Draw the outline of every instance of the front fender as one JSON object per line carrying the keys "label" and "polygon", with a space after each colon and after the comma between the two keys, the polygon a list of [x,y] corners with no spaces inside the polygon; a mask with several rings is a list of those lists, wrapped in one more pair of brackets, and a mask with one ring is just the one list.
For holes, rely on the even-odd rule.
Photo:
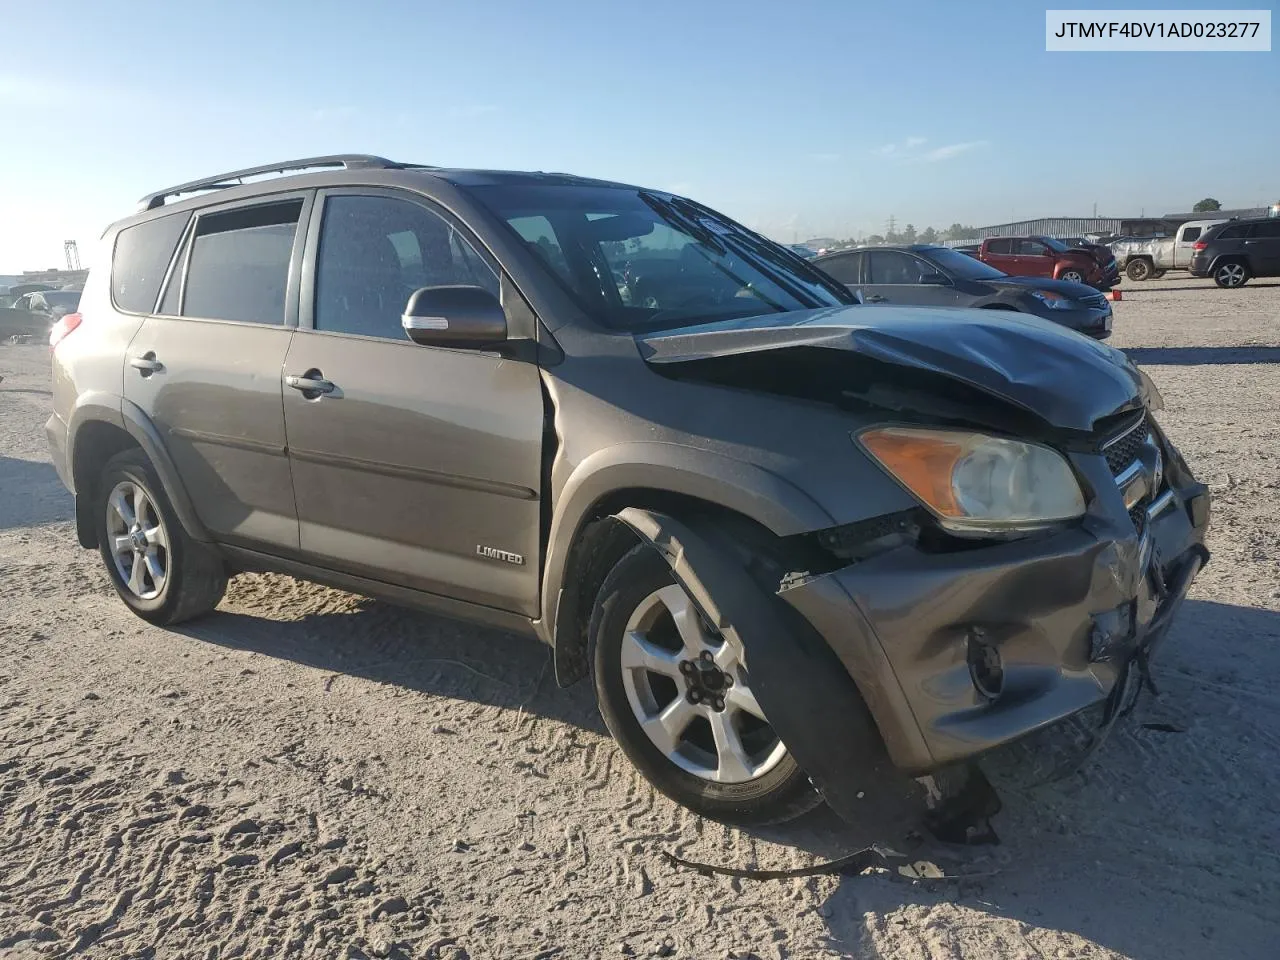
{"label": "front fender", "polygon": [[643,441],[618,444],[597,451],[577,465],[557,496],[545,556],[539,634],[546,643],[556,643],[558,611],[570,551],[584,524],[594,517],[594,507],[613,494],[628,490],[642,490],[686,496],[717,504],[752,519],[780,537],[826,528],[835,524],[830,514],[811,497],[789,481],[762,468],[702,449],[672,443]]}
{"label": "front fender", "polygon": [[737,559],[732,545],[708,523],[680,521],[657,512],[631,507],[614,515],[663,556],[677,580],[723,637],[742,643],[754,691],[772,727],[830,806],[848,822],[860,822],[908,810],[914,786],[909,779],[895,771],[855,683],[827,644],[794,609],[783,603],[756,582]]}

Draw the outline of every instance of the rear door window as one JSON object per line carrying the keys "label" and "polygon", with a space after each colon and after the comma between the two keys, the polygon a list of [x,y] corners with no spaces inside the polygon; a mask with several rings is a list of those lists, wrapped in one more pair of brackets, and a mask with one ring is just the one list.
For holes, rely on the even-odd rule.
{"label": "rear door window", "polygon": [[869,259],[868,282],[872,284],[891,284],[896,285],[919,284],[924,273],[934,274],[938,272],[916,257],[897,251],[871,251],[868,255]]}
{"label": "rear door window", "polygon": [[1191,242],[1196,240],[1200,237],[1203,228],[1199,227],[1191,227],[1184,230],[1182,238],[1182,242]]}
{"label": "rear door window", "polygon": [[1001,239],[993,240],[988,243],[987,252],[994,254],[1012,254],[1014,251],[1014,240],[1005,238],[1007,239]]}
{"label": "rear door window", "polygon": [[303,200],[299,199],[202,215],[197,222],[191,247],[181,316],[276,325],[284,325],[288,275]]}
{"label": "rear door window", "polygon": [[189,212],[164,216],[122,229],[116,238],[113,255],[111,288],[113,301],[118,309],[134,313],[149,313],[154,309],[158,293],[178,242],[190,218]]}

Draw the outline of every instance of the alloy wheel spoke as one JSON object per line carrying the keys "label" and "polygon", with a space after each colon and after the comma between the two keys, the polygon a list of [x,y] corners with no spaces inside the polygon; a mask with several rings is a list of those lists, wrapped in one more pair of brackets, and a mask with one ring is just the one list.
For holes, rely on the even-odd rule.
{"label": "alloy wheel spoke", "polygon": [[727,673],[733,673],[739,662],[738,654],[734,645],[725,639],[720,645],[713,650],[713,661],[719,669]]}
{"label": "alloy wheel spoke", "polygon": [[144,531],[147,543],[153,547],[160,547],[168,549],[167,537],[164,528],[161,524],[157,523],[156,525]]}
{"label": "alloy wheel spoke", "polygon": [[132,540],[128,535],[116,536],[113,539],[113,551],[118,555],[122,555],[131,553],[133,549]]}
{"label": "alloy wheel spoke", "polygon": [[118,487],[112,494],[109,502],[112,508],[122,521],[127,532],[135,525],[136,516],[124,489]]}
{"label": "alloy wheel spoke", "polygon": [[153,589],[159,590],[165,575],[163,567],[160,563],[159,558],[154,548],[147,550],[144,556],[144,561],[146,569],[150,576],[153,584]]}
{"label": "alloy wheel spoke", "polygon": [[624,635],[621,651],[622,666],[626,669],[636,669],[641,668],[676,679],[681,676],[679,665],[682,658],[680,655],[659,647],[652,643],[638,631],[630,631]]}
{"label": "alloy wheel spoke", "polygon": [[679,746],[681,736],[698,711],[683,696],[679,696],[656,715],[644,721],[643,726],[646,732],[655,745],[666,754],[674,753]]}
{"label": "alloy wheel spoke", "polygon": [[136,552],[133,555],[132,564],[128,581],[129,588],[137,595],[140,596],[145,592],[145,587],[143,574],[145,566],[142,556]]}
{"label": "alloy wheel spoke", "polygon": [[752,764],[728,712],[711,712],[709,719],[715,742],[718,761],[717,779],[723,782],[740,782],[751,778]]}
{"label": "alloy wheel spoke", "polygon": [[746,684],[735,684],[726,691],[724,698],[728,709],[736,709],[750,714],[763,721],[768,721],[759,705],[754,694]]}
{"label": "alloy wheel spoke", "polygon": [[673,584],[659,591],[659,598],[670,614],[679,634],[687,655],[692,658],[697,658],[702,651],[713,649],[703,626],[699,612],[682,587]]}

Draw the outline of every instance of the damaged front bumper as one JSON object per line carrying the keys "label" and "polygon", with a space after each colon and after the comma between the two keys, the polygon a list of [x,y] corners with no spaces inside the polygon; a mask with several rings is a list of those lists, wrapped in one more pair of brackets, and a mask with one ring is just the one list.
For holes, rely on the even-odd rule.
{"label": "damaged front bumper", "polygon": [[1170,482],[1135,525],[1128,514],[1089,516],[1081,526],[1043,537],[939,554],[908,545],[783,590],[780,595],[822,634],[858,684],[898,768],[921,773],[980,754],[1109,699],[1132,661],[1145,660],[1163,637],[1191,583],[1208,556],[1203,546],[1209,506],[1208,490],[1185,475],[1180,486]]}

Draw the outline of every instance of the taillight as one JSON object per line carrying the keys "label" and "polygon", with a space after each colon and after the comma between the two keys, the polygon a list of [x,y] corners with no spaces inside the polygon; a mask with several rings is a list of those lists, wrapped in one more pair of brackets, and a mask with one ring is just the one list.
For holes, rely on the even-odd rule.
{"label": "taillight", "polygon": [[81,324],[83,319],[79,311],[65,315],[54,324],[51,330],[49,341],[51,349],[55,347]]}
{"label": "taillight", "polygon": [[1193,248],[1196,251],[1201,251],[1206,249],[1208,245],[1207,241],[1198,241],[1194,243]]}

